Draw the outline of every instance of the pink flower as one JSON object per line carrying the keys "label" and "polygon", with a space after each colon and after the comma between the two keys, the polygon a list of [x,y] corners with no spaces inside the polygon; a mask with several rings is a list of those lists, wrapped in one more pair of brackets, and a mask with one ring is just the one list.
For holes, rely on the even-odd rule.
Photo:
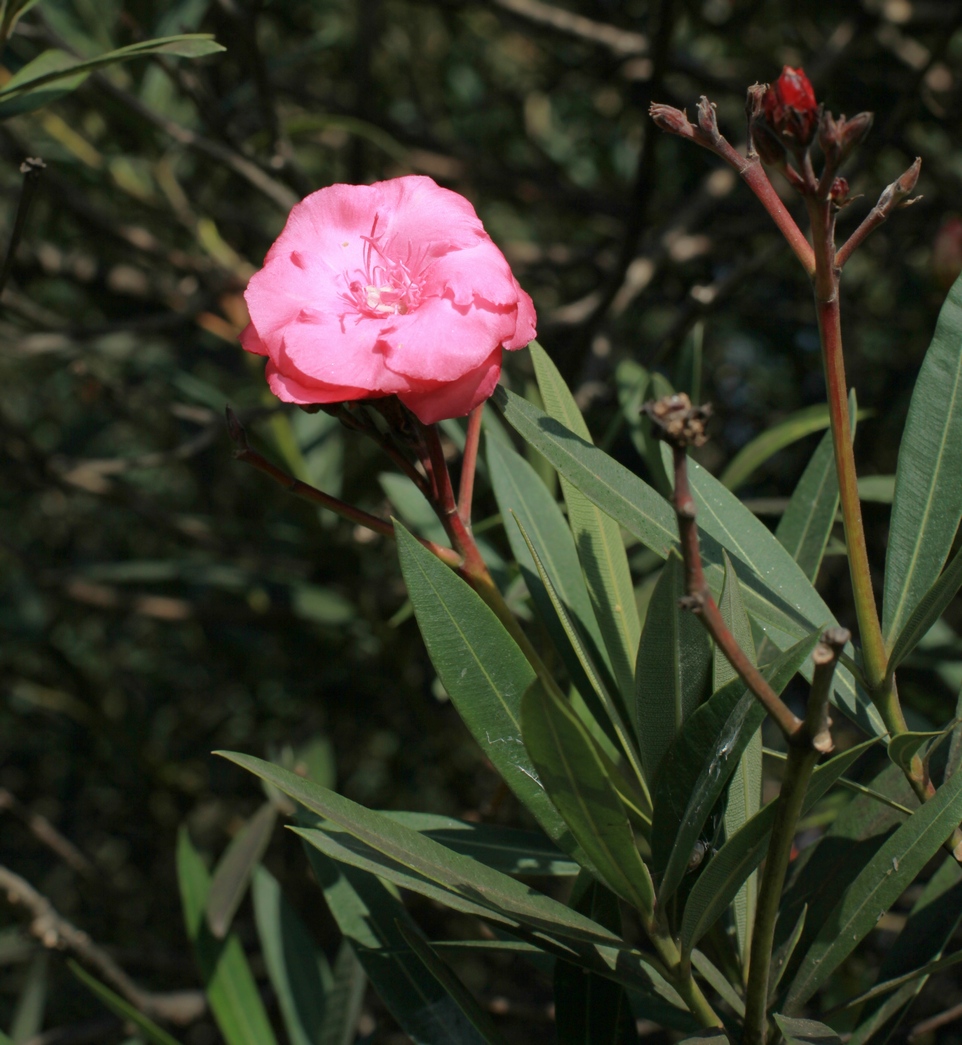
{"label": "pink flower", "polygon": [[263,268],[251,278],[245,296],[252,321],[240,336],[244,349],[268,357],[266,376],[273,393],[287,402],[319,404],[395,395],[425,423],[466,414],[492,393],[500,375],[502,349],[524,348],[535,336],[535,311],[467,199],[422,176],[408,176],[364,186],[337,184],[313,193],[293,208],[284,229],[267,254]]}

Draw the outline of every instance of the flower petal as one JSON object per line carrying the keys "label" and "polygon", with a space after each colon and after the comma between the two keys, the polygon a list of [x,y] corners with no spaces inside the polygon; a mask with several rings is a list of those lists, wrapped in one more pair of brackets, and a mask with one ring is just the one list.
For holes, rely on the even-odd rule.
{"label": "flower petal", "polygon": [[384,365],[394,372],[416,381],[455,381],[478,366],[515,333],[517,309],[513,306],[458,306],[447,297],[430,299],[409,315],[395,318],[403,321],[381,331],[385,346]]}
{"label": "flower petal", "polygon": [[427,385],[423,388],[399,394],[398,398],[425,424],[432,424],[444,419],[466,415],[492,394],[500,376],[502,351],[499,346],[477,367],[455,380]]}

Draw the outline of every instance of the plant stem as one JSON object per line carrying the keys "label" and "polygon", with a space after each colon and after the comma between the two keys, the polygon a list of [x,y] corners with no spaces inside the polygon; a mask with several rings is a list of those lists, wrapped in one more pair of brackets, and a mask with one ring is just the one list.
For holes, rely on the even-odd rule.
{"label": "plant stem", "polygon": [[0,293],[1,295],[12,270],[14,258],[26,224],[27,216],[45,164],[41,158],[26,158],[19,168],[24,177],[13,228],[0,273]]}
{"label": "plant stem", "polygon": [[833,675],[840,653],[851,636],[846,629],[835,628],[827,630],[812,655],[815,666],[805,722],[790,738],[788,758],[759,891],[751,943],[743,1038],[743,1045],[765,1045],[767,1034],[767,1016],[771,961],[775,929],[784,881],[790,859],[795,833],[811,774],[821,754],[832,749],[832,742],[827,727],[827,710]]}
{"label": "plant stem", "polygon": [[696,613],[715,642],[744,683],[770,714],[786,737],[791,737],[802,725],[801,721],[778,696],[744,652],[726,625],[705,580],[701,558],[696,521],[696,508],[689,486],[687,470],[687,451],[685,445],[673,443],[674,476],[674,493],[673,498],[679,529],[681,549],[685,567],[686,589],[686,606]]}
{"label": "plant stem", "polygon": [[465,528],[470,532],[471,524],[473,492],[484,402],[469,412],[465,445],[463,452],[458,499],[458,513]]}
{"label": "plant stem", "polygon": [[[229,434],[235,445],[234,456],[265,474],[293,494],[336,513],[347,520],[394,540],[394,532],[392,524],[343,501],[293,477],[279,468],[249,446],[245,430],[232,410],[228,406],[227,417]],[[417,538],[420,543],[448,565],[457,566],[461,561],[461,557],[457,552],[422,538]]]}
{"label": "plant stem", "polygon": [[646,930],[655,949],[665,966],[668,973],[668,978],[695,1018],[706,1028],[723,1027],[722,1022],[706,998],[691,973],[690,963],[683,965],[680,951],[675,941],[667,931],[659,929],[656,925],[648,924]]}
{"label": "plant stem", "polygon": [[862,518],[850,423],[840,321],[839,270],[835,263],[834,233],[835,221],[831,201],[808,196],[816,263],[814,286],[817,320],[821,342],[839,491],[853,592],[863,654],[864,671],[870,694],[887,728],[893,733],[905,731],[906,725],[892,686],[886,682],[887,657],[872,582]]}

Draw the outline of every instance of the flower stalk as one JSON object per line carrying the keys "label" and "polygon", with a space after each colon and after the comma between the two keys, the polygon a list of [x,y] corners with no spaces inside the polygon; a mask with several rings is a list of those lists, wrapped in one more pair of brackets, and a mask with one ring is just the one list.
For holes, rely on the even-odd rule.
{"label": "flower stalk", "polygon": [[[268,476],[296,496],[334,512],[347,520],[388,538],[394,539],[394,530],[390,522],[379,518],[289,475],[250,447],[245,429],[229,406],[226,411],[229,436],[234,444],[234,457]],[[457,552],[422,538],[418,538],[420,543],[448,565],[457,566],[463,561]]]}
{"label": "flower stalk", "polygon": [[829,730],[828,701],[834,673],[840,654],[851,637],[846,628],[834,627],[824,632],[812,655],[815,666],[805,720],[789,739],[787,763],[759,890],[750,951],[743,1036],[743,1045],[765,1045],[768,1031],[768,1004],[771,961],[778,910],[798,822],[811,775],[820,756],[831,751],[833,746]]}
{"label": "flower stalk", "polygon": [[743,682],[769,713],[787,739],[802,727],[802,722],[778,696],[742,649],[725,623],[706,581],[701,558],[696,519],[696,506],[689,485],[687,467],[687,447],[701,445],[706,441],[705,423],[710,415],[710,406],[692,406],[687,395],[681,393],[644,404],[643,409],[651,419],[655,436],[668,443],[673,450],[674,480],[673,502],[679,529],[680,544],[684,565],[686,593],[681,606],[694,612]]}

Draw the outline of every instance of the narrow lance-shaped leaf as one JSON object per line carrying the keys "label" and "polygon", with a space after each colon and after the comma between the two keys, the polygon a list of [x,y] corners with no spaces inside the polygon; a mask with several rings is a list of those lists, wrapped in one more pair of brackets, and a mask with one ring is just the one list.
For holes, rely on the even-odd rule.
{"label": "narrow lance-shaped leaf", "polygon": [[522,694],[535,677],[533,669],[508,633],[478,595],[417,541],[398,521],[394,524],[403,575],[428,652],[440,678],[465,724],[507,783],[552,839],[566,848],[561,840],[568,831],[539,783],[521,738],[520,705]]}
{"label": "narrow lance-shaped leaf", "polygon": [[106,1007],[127,1024],[132,1024],[143,1038],[154,1045],[179,1045],[178,1041],[123,998],[88,973],[75,961],[69,960],[68,965],[73,975],[91,991]]}
{"label": "narrow lance-shaped leaf", "polygon": [[826,1025],[814,1020],[799,1018],[794,1018],[780,1014],[774,1014],[773,1018],[780,1030],[787,1045],[842,1045],[841,1039],[836,1032]]}
{"label": "narrow lance-shaped leaf", "polygon": [[[624,1045],[629,1040],[637,1040],[629,1024],[631,1014],[628,997],[623,987],[612,980],[584,970],[576,965],[559,959],[555,964],[554,979],[555,1017],[559,1045]],[[575,882],[570,905],[615,932],[621,931],[621,914],[617,897],[585,873]]]}
{"label": "narrow lance-shaped leaf", "polygon": [[285,898],[277,881],[264,867],[257,867],[252,880],[252,897],[256,923],[263,957],[291,1045],[315,1045],[318,1041],[324,1024],[326,996],[332,985],[332,974],[325,957],[298,916]]}
{"label": "narrow lance-shaped leaf", "polygon": [[653,910],[654,892],[648,871],[640,857],[627,814],[598,754],[595,743],[573,710],[536,681],[525,694],[522,703],[522,726],[524,741],[546,790],[576,839],[611,889],[649,918]]}
{"label": "narrow lance-shaped leaf", "polygon": [[[899,1009],[904,1017],[910,1003],[921,990],[934,970],[930,967],[938,961],[949,944],[962,918],[962,869],[954,859],[946,856],[941,866],[927,882],[894,944],[887,952],[878,971],[876,987],[863,1012],[852,1038],[856,1045],[861,1045],[885,1024],[890,1036],[899,1022],[893,1018]],[[962,960],[962,953],[957,953],[947,960]],[[890,984],[890,993],[884,990],[886,982]]]}
{"label": "narrow lance-shaped leaf", "polygon": [[276,1041],[247,960],[236,935],[230,934],[223,940],[217,940],[210,932],[205,919],[205,909],[211,878],[183,827],[178,837],[177,858],[178,876],[186,927],[205,986],[212,1013],[228,1045],[276,1045]]}
{"label": "narrow lance-shaped leaf", "polygon": [[312,847],[307,847],[307,854],[324,893],[328,908],[344,936],[350,941],[361,964],[378,994],[402,1028],[419,1045],[483,1045],[485,1039],[477,1032],[445,989],[427,969],[409,944],[401,927],[416,931],[409,915],[393,892],[374,875],[334,863]]}
{"label": "narrow lance-shaped leaf", "polygon": [[[640,632],[640,627],[627,557],[619,525],[562,473],[562,485],[572,532],[598,622],[611,659],[612,668],[621,694],[626,697],[633,691],[634,659]],[[557,368],[537,342],[533,342],[529,347],[540,391],[548,414],[559,419],[584,441],[591,443],[591,437],[580,411]]]}
{"label": "narrow lance-shaped leaf", "polygon": [[957,774],[943,785],[932,799],[924,804],[890,836],[843,894],[805,955],[787,993],[784,1009],[789,1013],[795,1013],[839,966],[858,944],[875,926],[879,918],[895,901],[931,858],[962,819],[962,776]]}
{"label": "narrow lance-shaped leaf", "polygon": [[643,790],[646,801],[646,812],[650,810],[650,797],[647,792],[643,770],[634,743],[634,737],[630,735],[624,719],[609,692],[585,645],[583,638],[557,593],[541,559],[540,552],[534,545],[519,520],[517,523],[542,582],[563,627],[567,638],[597,698],[620,747],[622,755],[635,772],[636,785]]}
{"label": "narrow lance-shaped leaf", "polygon": [[627,949],[622,940],[552,899],[511,878],[468,858],[397,822],[282,768],[252,756],[227,752],[217,752],[242,767],[270,782],[311,811],[339,826],[357,839],[428,881],[465,898],[477,907],[484,908],[565,938]]}
{"label": "narrow lance-shaped leaf", "polygon": [[[688,898],[683,916],[681,938],[683,953],[687,954],[725,911],[750,873],[758,867],[765,855],[777,807],[777,800],[773,800],[764,807],[721,847],[699,876]],[[810,811],[867,748],[877,742],[873,738],[835,757],[813,771],[803,806],[802,815]]]}
{"label": "narrow lance-shaped leaf", "polygon": [[[835,521],[839,499],[832,432],[827,432],[820,442],[801,477],[778,524],[775,533],[776,537],[793,557],[806,577],[814,583]],[[854,388],[849,393],[849,412],[852,432],[854,436],[858,414]]]}
{"label": "narrow lance-shaped leaf", "polygon": [[[761,802],[762,772],[762,738],[760,726],[751,737],[730,780],[724,816],[725,837],[730,838],[759,810]],[[725,553],[725,585],[718,605],[723,619],[739,646],[749,657],[752,662],[756,662],[755,649],[751,626],[741,598],[737,574]],[[753,873],[745,881],[733,900],[736,934],[743,968],[747,968],[748,957],[757,896],[757,875]],[[736,676],[736,672],[717,645],[714,650],[713,688],[717,690]]]}
{"label": "narrow lance-shaped leaf", "polygon": [[356,1039],[356,1030],[362,1007],[367,983],[367,977],[349,941],[344,939],[335,960],[333,971],[334,981],[326,1001],[326,1013],[322,1033],[317,1045],[353,1045]]}
{"label": "narrow lance-shaped leaf", "polygon": [[[503,1039],[486,1009],[482,1007],[449,966],[439,955],[412,920],[398,921],[398,929],[404,939],[428,971],[455,1002],[479,1038],[490,1045],[501,1045]],[[470,1038],[463,1036],[461,1040],[466,1042]]]}
{"label": "narrow lance-shaped leaf", "polygon": [[247,890],[253,871],[267,850],[278,814],[272,802],[266,802],[261,807],[234,838],[215,869],[206,903],[206,914],[208,926],[215,937],[222,939],[226,936],[234,916]]}
{"label": "narrow lance-shaped leaf", "polygon": [[705,696],[710,683],[711,661],[711,645],[704,628],[694,615],[680,609],[679,600],[684,594],[684,570],[680,556],[673,551],[668,557],[652,594],[636,658],[635,703],[635,724],[644,769],[648,782],[654,781],[663,757],[684,722]]}
{"label": "narrow lance-shaped leaf", "polygon": [[[715,593],[722,589],[721,548],[729,549],[742,581],[746,609],[764,628],[771,641],[782,649],[833,620],[830,610],[779,542],[732,494],[692,461],[689,476],[702,502],[707,498],[714,506],[699,516],[702,555],[709,585]],[[652,551],[664,559],[677,543],[677,528],[674,513],[668,502],[636,475],[535,407],[500,387],[491,398],[506,420],[564,476]],[[839,667],[834,676],[834,697],[838,706],[876,736],[885,734],[884,724],[866,696],[856,691],[851,673]],[[730,519],[719,522],[719,512]]]}
{"label": "narrow lance-shaped leaf", "polygon": [[[656,783],[652,841],[654,868],[663,871],[658,900],[663,904],[679,886],[687,870],[692,852],[707,819],[734,771],[743,752],[766,715],[763,707],[737,677],[691,715],[663,761]],[[763,673],[776,694],[782,691],[810,654],[818,638],[817,631],[779,656]]]}
{"label": "narrow lance-shaped leaf", "polygon": [[585,582],[571,532],[560,508],[532,466],[511,447],[494,438],[485,442],[494,491],[502,516],[506,535],[532,598],[572,681],[583,694],[590,693],[591,686],[553,606],[551,597],[539,575],[524,537],[512,520],[513,515],[540,552],[542,566],[569,616],[576,622],[579,633],[593,662],[607,679],[611,679],[611,667]]}
{"label": "narrow lance-shaped leaf", "polygon": [[492,824],[476,823],[436,814],[386,810],[384,815],[456,851],[473,858],[505,874],[572,877],[578,874],[580,866],[538,832]]}
{"label": "narrow lance-shaped leaf", "polygon": [[789,415],[747,443],[726,466],[719,479],[729,490],[736,490],[747,481],[758,468],[778,452],[808,435],[826,429],[830,422],[828,405],[823,403],[802,408]]}
{"label": "narrow lance-shaped leaf", "polygon": [[941,311],[913,393],[900,448],[886,560],[883,606],[883,635],[890,646],[922,598],[937,579],[946,560],[962,516],[962,276],[950,290]]}
{"label": "narrow lance-shaped leaf", "polygon": [[940,617],[955,597],[962,586],[962,548],[960,548],[930,589],[924,594],[908,617],[893,644],[888,667],[889,672],[893,672],[915,648],[919,642]]}

